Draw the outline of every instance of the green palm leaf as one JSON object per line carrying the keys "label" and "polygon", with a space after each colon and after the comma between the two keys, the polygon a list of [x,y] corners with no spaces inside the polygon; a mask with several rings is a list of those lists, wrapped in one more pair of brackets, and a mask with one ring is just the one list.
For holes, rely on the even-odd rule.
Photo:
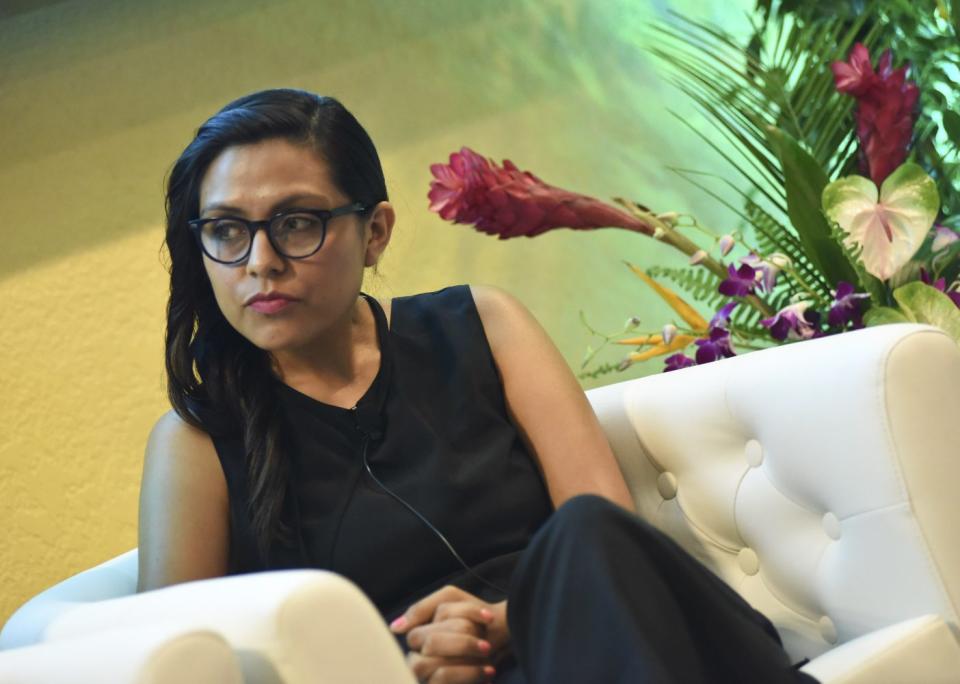
{"label": "green palm leaf", "polygon": [[710,25],[672,13],[672,22],[654,26],[650,51],[669,67],[674,85],[695,103],[711,128],[706,132],[681,117],[677,118],[714,150],[740,177],[734,182],[725,181],[742,197],[744,210],[736,210],[730,202],[707,190],[750,224],[762,249],[776,250],[790,257],[799,275],[820,299],[829,298],[831,286],[840,279],[857,280],[846,258],[825,241],[830,236],[813,193],[803,191],[807,183],[797,171],[793,146],[787,151],[788,173],[784,173],[784,144],[767,132],[774,126],[796,141],[803,153],[800,166],[815,185],[850,168],[857,145],[852,128],[852,99],[835,93],[830,63],[845,58],[856,39],[870,47],[880,34],[869,10],[854,18],[838,17],[817,22],[796,20],[773,12],[767,19],[759,45],[744,47],[736,37]]}

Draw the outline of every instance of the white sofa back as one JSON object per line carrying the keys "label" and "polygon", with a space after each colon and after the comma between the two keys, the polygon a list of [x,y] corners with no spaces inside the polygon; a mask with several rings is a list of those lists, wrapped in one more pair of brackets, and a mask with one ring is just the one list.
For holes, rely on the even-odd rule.
{"label": "white sofa back", "polygon": [[941,615],[955,627],[960,586],[960,547],[955,538],[960,512],[960,347],[942,332],[929,326],[905,324],[878,327],[761,351],[713,363],[595,389],[588,392],[632,490],[640,514],[673,537],[775,623],[791,656],[812,658],[836,645],[902,620],[930,613]]}

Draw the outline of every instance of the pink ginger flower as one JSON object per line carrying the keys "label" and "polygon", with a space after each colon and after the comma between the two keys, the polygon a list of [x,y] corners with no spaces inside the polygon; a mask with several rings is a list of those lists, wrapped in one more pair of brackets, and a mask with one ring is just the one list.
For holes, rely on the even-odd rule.
{"label": "pink ginger flower", "polygon": [[835,62],[831,65],[837,91],[853,96],[857,101],[856,118],[857,134],[860,144],[861,173],[870,177],[878,187],[888,175],[905,161],[911,141],[919,92],[915,83],[906,79],[907,65],[896,70],[892,69],[892,52],[888,49],[882,54],[874,71],[867,48],[858,42],[851,51],[848,62]]}
{"label": "pink ginger flower", "polygon": [[464,146],[460,151],[450,154],[450,164],[434,164],[430,166],[434,179],[429,192],[430,208],[446,220],[462,224],[473,224],[481,232],[496,235],[503,239],[521,236],[532,237],[556,228],[590,229],[604,227],[617,227],[652,235],[654,228],[640,219],[596,199],[549,185],[528,171],[521,171],[509,160],[504,160],[503,167]]}

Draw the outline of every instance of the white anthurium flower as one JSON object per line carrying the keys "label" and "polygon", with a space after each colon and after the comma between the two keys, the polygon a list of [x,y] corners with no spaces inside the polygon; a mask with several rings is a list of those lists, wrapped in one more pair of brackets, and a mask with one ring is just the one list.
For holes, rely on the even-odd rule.
{"label": "white anthurium flower", "polygon": [[935,182],[917,164],[905,163],[896,169],[883,183],[878,193],[876,185],[868,179],[857,175],[842,178],[827,185],[822,194],[823,210],[829,218],[848,234],[844,241],[848,248],[862,246],[861,258],[867,271],[881,280],[888,280],[917,252],[934,223],[939,209],[940,201]]}

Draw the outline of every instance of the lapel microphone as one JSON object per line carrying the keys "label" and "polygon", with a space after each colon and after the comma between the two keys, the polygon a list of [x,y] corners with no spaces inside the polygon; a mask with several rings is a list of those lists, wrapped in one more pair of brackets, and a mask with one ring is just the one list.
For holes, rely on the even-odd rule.
{"label": "lapel microphone", "polygon": [[364,435],[372,441],[378,441],[384,437],[385,421],[381,407],[375,403],[359,403],[352,409],[357,427]]}

